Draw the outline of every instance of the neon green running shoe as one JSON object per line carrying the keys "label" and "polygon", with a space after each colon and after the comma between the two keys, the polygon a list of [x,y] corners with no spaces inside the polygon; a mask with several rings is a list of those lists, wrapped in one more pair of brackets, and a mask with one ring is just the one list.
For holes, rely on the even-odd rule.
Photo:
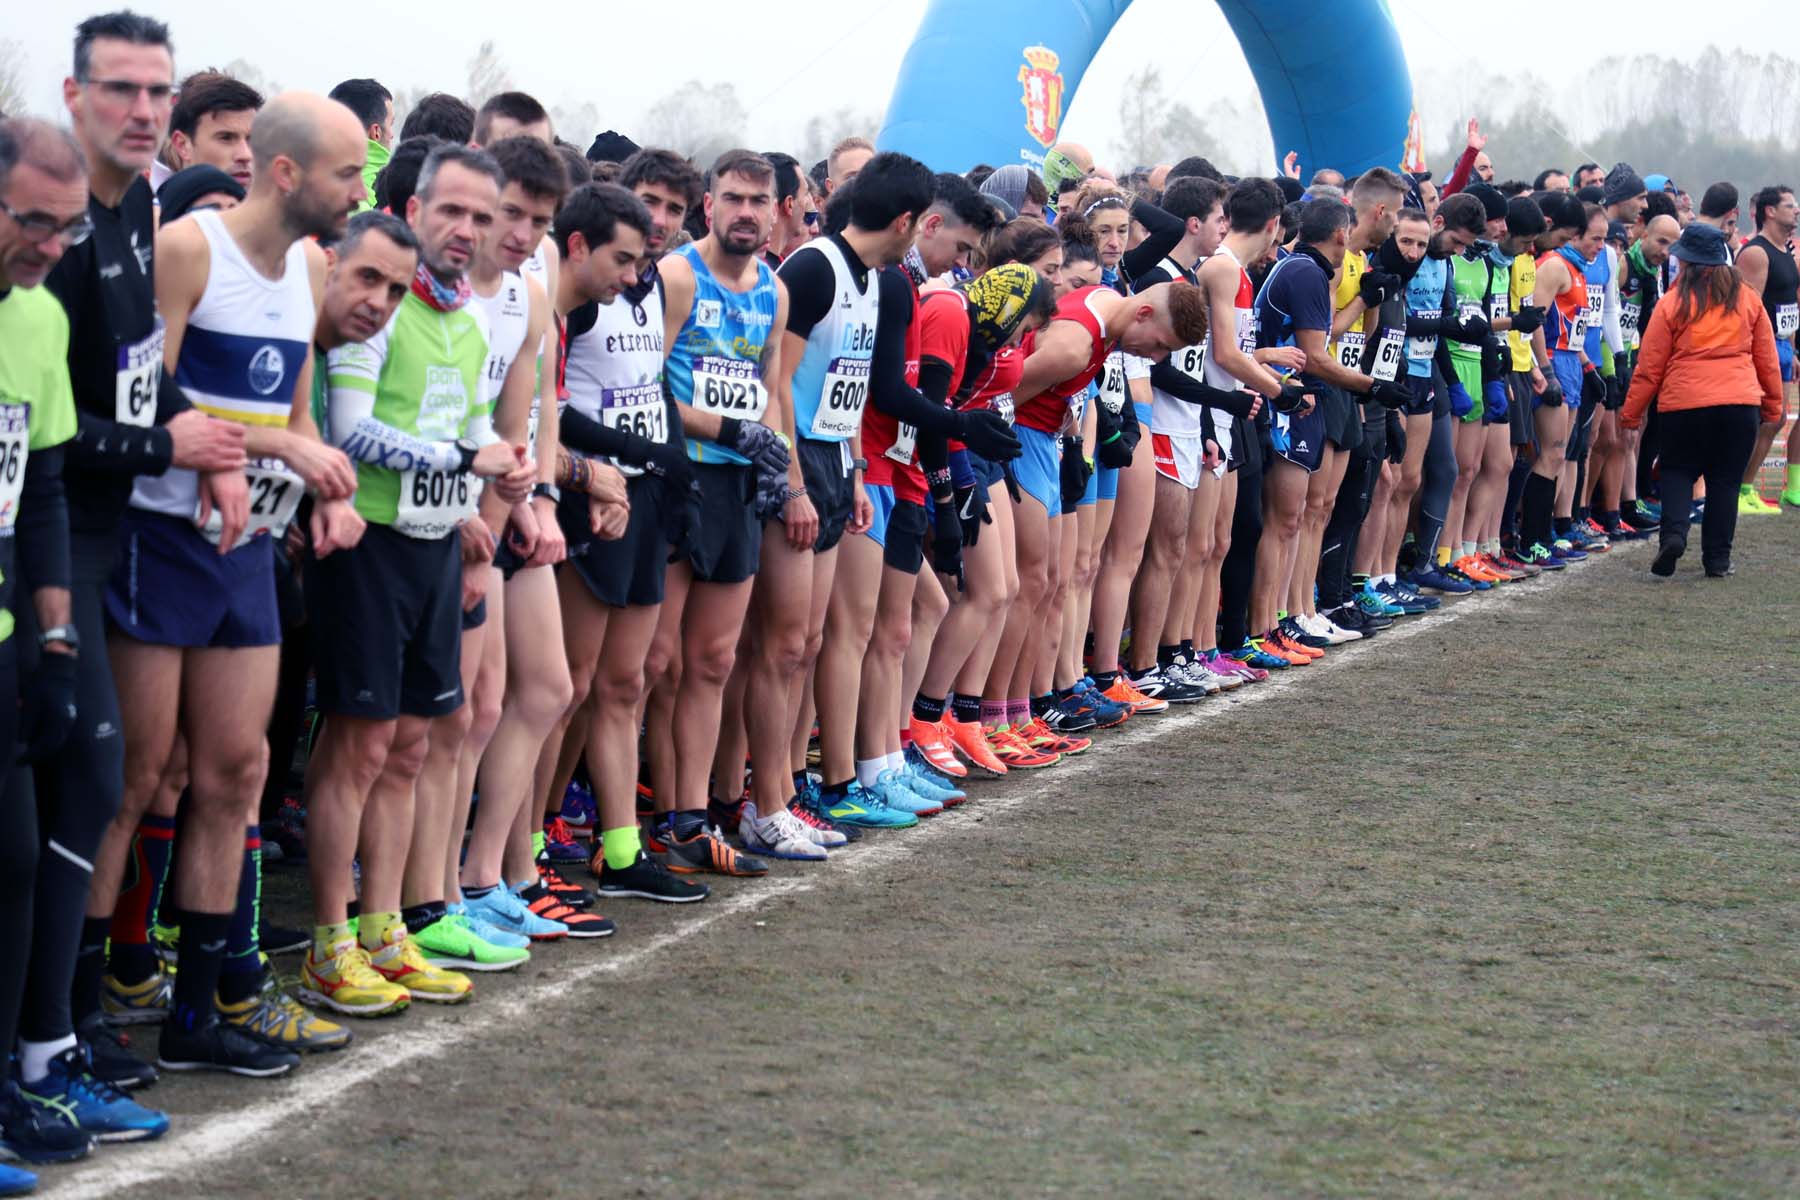
{"label": "neon green running shoe", "polygon": [[449,913],[412,936],[428,963],[434,967],[473,971],[505,971],[517,968],[530,960],[530,950],[490,943],[475,933],[464,913]]}

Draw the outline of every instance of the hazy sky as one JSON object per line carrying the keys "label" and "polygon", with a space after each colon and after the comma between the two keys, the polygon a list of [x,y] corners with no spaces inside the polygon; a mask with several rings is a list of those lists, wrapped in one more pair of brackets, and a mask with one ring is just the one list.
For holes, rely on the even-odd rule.
{"label": "hazy sky", "polygon": [[[885,107],[897,68],[928,0],[824,0],[815,4],[774,3],[760,21],[746,0],[505,0],[425,0],[417,5],[343,0],[243,4],[212,0],[135,0],[136,6],[172,23],[180,72],[244,57],[281,85],[325,90],[347,75],[375,75],[397,92],[419,86],[462,91],[467,62],[483,38],[492,38],[515,83],[552,106],[593,102],[606,124],[630,134],[647,105],[688,79],[732,83],[750,111],[749,141],[767,149],[792,143],[810,115],[847,108],[878,115]],[[1606,6],[1555,0],[1514,0],[1503,7],[1389,0],[1415,74],[1446,74],[1468,58],[1458,45],[1495,27],[1495,17],[1542,46],[1542,30],[1558,29],[1551,43],[1566,62],[1585,37],[1597,39],[1595,54],[1657,52],[1692,56],[1706,44],[1800,57],[1800,24],[1789,6],[1763,0],[1725,5],[1701,35],[1691,0],[1643,0]],[[1216,5],[1206,0],[1135,0],[1090,68],[1064,125],[1064,135],[1108,154],[1124,79],[1147,63],[1156,64],[1173,92],[1201,112],[1216,99],[1246,96],[1251,86],[1245,62]],[[55,111],[74,24],[98,7],[64,0],[3,0],[7,15],[0,36],[20,41],[28,55],[28,100],[41,111]],[[1261,146],[1266,134],[1222,130],[1228,142]],[[1421,114],[1431,132],[1458,116],[1424,107]],[[1496,67],[1520,60],[1510,52],[1495,56]],[[1543,70],[1543,55],[1533,51],[1525,61]],[[571,131],[571,139],[584,140],[598,130]],[[1569,21],[1572,9],[1594,14]]]}

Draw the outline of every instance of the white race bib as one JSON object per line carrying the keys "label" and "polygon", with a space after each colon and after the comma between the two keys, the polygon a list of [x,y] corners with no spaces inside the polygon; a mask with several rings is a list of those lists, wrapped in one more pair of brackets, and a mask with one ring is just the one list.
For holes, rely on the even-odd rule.
{"label": "white race bib", "polygon": [[393,528],[408,536],[424,539],[436,539],[449,535],[462,520],[473,513],[480,493],[480,481],[467,472],[418,469],[401,473],[397,513]]}
{"label": "white race bib", "polygon": [[1204,383],[1204,364],[1208,342],[1204,342],[1200,345],[1183,347],[1174,351],[1170,360],[1178,371],[1194,381]]}
{"label": "white race bib", "polygon": [[[305,492],[304,480],[279,459],[264,458],[249,461],[246,468],[249,502],[249,519],[239,545],[265,532],[276,538],[284,537]],[[222,519],[215,508],[199,531],[210,543],[218,544],[222,531]]]}
{"label": "white race bib", "polygon": [[1787,339],[1793,338],[1800,329],[1800,303],[1779,304],[1776,310],[1774,324],[1777,337]]}
{"label": "white race bib", "polygon": [[1434,335],[1414,335],[1406,338],[1405,347],[1407,357],[1412,360],[1428,360],[1434,355],[1438,344],[1438,337]]}
{"label": "white race bib", "polygon": [[1002,416],[1009,426],[1015,423],[1015,407],[1012,393],[1008,391],[989,398],[988,403],[991,408]]}
{"label": "white race bib", "polygon": [[1337,346],[1339,363],[1347,369],[1360,372],[1363,354],[1366,343],[1366,333],[1356,330],[1349,330],[1340,335]]}
{"label": "white race bib", "polygon": [[813,417],[811,436],[826,440],[852,438],[860,432],[864,407],[868,396],[871,368],[870,359],[841,357],[830,360],[823,380],[821,396]]}
{"label": "white race bib", "polygon": [[115,420],[119,423],[139,427],[148,427],[155,424],[159,387],[164,363],[165,327],[159,316],[152,332],[136,342],[119,348],[117,356]]}
{"label": "white race bib", "polygon": [[1508,297],[1504,294],[1491,294],[1488,298],[1488,315],[1490,323],[1510,316],[1510,306]]}
{"label": "white race bib", "polygon": [[1397,378],[1399,367],[1403,357],[1404,333],[1400,328],[1390,327],[1383,330],[1377,349],[1376,359],[1373,365],[1372,376],[1379,381],[1392,382]]}
{"label": "white race bib", "polygon": [[702,356],[694,362],[692,375],[693,389],[691,405],[698,410],[747,421],[759,421],[768,407],[768,393],[759,375],[758,364],[752,361],[712,356]]}
{"label": "white race bib", "polygon": [[0,404],[0,530],[12,530],[19,511],[29,450],[29,406],[24,404]]}
{"label": "white race bib", "polygon": [[1099,401],[1108,412],[1116,416],[1122,412],[1126,397],[1126,381],[1122,354],[1114,350],[1105,360],[1099,380],[1098,393]]}
{"label": "white race bib", "polygon": [[1458,313],[1459,321],[1465,324],[1473,318],[1482,316],[1482,306],[1480,302],[1471,300],[1458,300]]}
{"label": "white race bib", "polygon": [[913,425],[900,421],[897,425],[894,443],[887,449],[885,457],[904,465],[911,465],[916,449],[917,429]]}
{"label": "white race bib", "polygon": [[1622,332],[1627,341],[1635,342],[1638,336],[1641,311],[1638,302],[1623,302],[1621,308],[1621,326]]}
{"label": "white race bib", "polygon": [[1602,320],[1605,289],[1604,285],[1600,285],[1589,283],[1587,287],[1587,302],[1584,329],[1600,326]]}
{"label": "white race bib", "polygon": [[[602,388],[600,421],[604,426],[640,436],[660,445],[667,441],[667,415],[660,383],[654,382],[617,388]],[[617,464],[621,472],[630,478],[644,473],[640,467]]]}

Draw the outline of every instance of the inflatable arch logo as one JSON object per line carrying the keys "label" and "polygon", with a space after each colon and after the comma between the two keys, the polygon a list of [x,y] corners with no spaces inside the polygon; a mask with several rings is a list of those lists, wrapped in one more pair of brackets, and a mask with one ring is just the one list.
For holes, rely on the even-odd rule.
{"label": "inflatable arch logo", "polygon": [[[931,0],[901,67],[878,141],[881,149],[908,152],[938,170],[964,171],[977,162],[1041,164],[1044,152],[1055,143],[1085,70],[1132,0]],[[1385,0],[1217,0],[1254,76],[1267,114],[1273,156],[1296,150],[1306,171],[1328,165],[1353,174],[1374,165],[1399,166],[1408,134],[1413,92],[1403,51]],[[1184,30],[1175,22],[1157,33],[1158,44],[1181,44]]]}

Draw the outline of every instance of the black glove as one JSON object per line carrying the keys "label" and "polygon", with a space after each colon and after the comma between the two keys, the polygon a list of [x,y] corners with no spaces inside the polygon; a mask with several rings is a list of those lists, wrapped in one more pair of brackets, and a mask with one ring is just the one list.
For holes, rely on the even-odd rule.
{"label": "black glove", "polygon": [[1022,490],[1017,480],[1013,467],[1009,464],[1002,464],[1002,470],[1003,480],[1010,498],[1015,505],[1023,502]]}
{"label": "black glove", "polygon": [[1394,298],[1399,294],[1401,282],[1399,276],[1393,273],[1377,270],[1368,270],[1362,274],[1359,285],[1359,295],[1368,308],[1379,308],[1386,300]]}
{"label": "black glove", "polygon": [[969,485],[955,489],[954,507],[962,527],[962,544],[966,546],[976,546],[982,524],[993,524],[985,488],[977,485]]}
{"label": "black glove", "polygon": [[1366,396],[1368,400],[1378,403],[1388,410],[1393,411],[1403,408],[1411,399],[1410,389],[1405,385],[1392,381],[1377,381]]}
{"label": "black glove", "polygon": [[1615,354],[1613,360],[1615,378],[1619,380],[1618,391],[1621,405],[1629,392],[1633,376],[1634,368],[1631,362],[1631,356],[1629,352],[1620,352]]}
{"label": "black glove", "polygon": [[779,520],[782,516],[788,499],[788,479],[785,466],[778,470],[765,470],[762,466],[753,464],[754,492],[753,506],[759,521]]}
{"label": "black glove", "polygon": [[1591,368],[1583,372],[1581,400],[1585,404],[1589,403],[1600,404],[1606,400],[1606,385],[1597,372]]}
{"label": "black glove", "polygon": [[681,494],[694,479],[692,464],[685,451],[685,446],[671,442],[656,442],[637,434],[625,433],[628,443],[626,452],[619,454],[620,460],[632,465],[643,467],[667,480],[674,493]]}
{"label": "black glove", "polygon": [[696,548],[703,519],[703,496],[697,480],[692,479],[691,475],[684,489],[677,490],[670,486],[663,508],[661,527],[663,536],[670,548],[669,562],[686,561]]}
{"label": "black glove", "polygon": [[941,574],[952,576],[957,580],[958,591],[964,590],[965,579],[962,558],[962,549],[964,542],[964,530],[957,511],[948,505],[940,505],[935,508],[935,516],[933,540],[933,561],[935,570]]}
{"label": "black glove", "polygon": [[1398,410],[1388,409],[1385,415],[1386,425],[1387,455],[1388,461],[1397,465],[1403,463],[1407,446],[1406,423]]}
{"label": "black glove", "polygon": [[1086,489],[1093,470],[1083,455],[1080,439],[1066,436],[1062,441],[1062,456],[1060,476],[1062,499],[1062,513],[1073,513]]}
{"label": "black glove", "polygon": [[1012,428],[1000,414],[990,409],[976,409],[956,413],[956,427],[950,435],[953,440],[960,441],[981,458],[997,463],[1010,462],[1021,454],[1021,445]]}
{"label": "black glove", "polygon": [[1547,405],[1551,404],[1566,403],[1560,383],[1552,372],[1544,372],[1546,386],[1540,397],[1540,402]]}
{"label": "black glove", "polygon": [[1296,378],[1288,377],[1283,379],[1280,393],[1268,403],[1274,411],[1285,414],[1293,413],[1302,407],[1309,393],[1309,389]]}
{"label": "black glove", "polygon": [[1491,327],[1486,317],[1477,312],[1457,316],[1453,324],[1451,335],[1455,340],[1470,344],[1481,343],[1491,332]]}
{"label": "black glove", "polygon": [[38,666],[22,680],[18,734],[22,749],[19,760],[23,764],[33,763],[52,755],[63,746],[74,727],[77,717],[76,697],[78,665],[74,655],[46,651],[40,656]]}
{"label": "black glove", "polygon": [[785,474],[790,458],[789,449],[773,429],[758,422],[722,417],[718,444],[745,456],[762,473]]}
{"label": "black glove", "polygon": [[1512,331],[1528,336],[1542,326],[1546,313],[1544,308],[1526,304],[1513,314],[1511,326]]}
{"label": "black glove", "polygon": [[1133,445],[1121,434],[1097,447],[1096,459],[1100,465],[1112,469],[1124,469],[1130,467],[1133,457]]}

